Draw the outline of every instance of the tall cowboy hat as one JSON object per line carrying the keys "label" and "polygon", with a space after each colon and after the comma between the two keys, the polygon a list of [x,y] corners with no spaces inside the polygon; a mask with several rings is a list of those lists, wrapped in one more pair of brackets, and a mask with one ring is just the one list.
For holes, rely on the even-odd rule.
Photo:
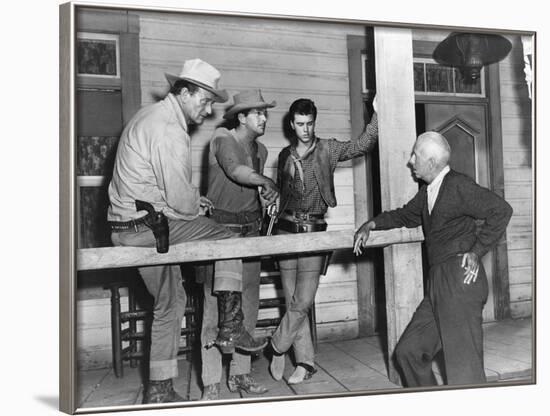
{"label": "tall cowboy hat", "polygon": [[276,106],[276,101],[273,101],[270,103],[265,102],[263,98],[259,89],[252,90],[248,90],[234,95],[233,99],[234,103],[231,107],[227,109],[223,117],[227,120],[232,119],[234,115],[245,110],[254,109],[260,109],[271,108]]}
{"label": "tall cowboy hat", "polygon": [[181,72],[178,76],[171,74],[165,72],[166,79],[172,87],[177,80],[184,80],[192,83],[214,94],[214,101],[219,102],[226,102],[228,99],[228,93],[224,90],[218,89],[218,85],[221,75],[219,71],[211,65],[204,61],[198,58],[185,61]]}

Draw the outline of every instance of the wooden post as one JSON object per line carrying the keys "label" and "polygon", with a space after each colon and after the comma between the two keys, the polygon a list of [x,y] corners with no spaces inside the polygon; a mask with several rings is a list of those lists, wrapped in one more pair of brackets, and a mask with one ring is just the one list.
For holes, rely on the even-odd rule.
{"label": "wooden post", "polygon": [[[366,36],[354,36],[348,35],[347,40],[348,45],[350,113],[353,140],[359,137],[365,127],[362,85],[363,78],[362,67],[362,53],[367,50]],[[359,336],[363,337],[375,334],[376,314],[374,268],[373,251],[368,251],[364,255],[356,257],[357,279]],[[364,157],[354,158],[352,162],[353,170],[355,227],[359,227],[373,216],[372,168],[371,154]]]}
{"label": "wooden post", "polygon": [[[382,210],[387,210],[400,207],[413,197],[419,186],[412,180],[410,170],[406,167],[416,138],[415,123],[412,34],[410,29],[375,27],[375,54],[379,138],[381,195]],[[421,247],[419,243],[407,243],[384,248],[384,260],[389,364],[389,377],[392,382],[399,383],[399,377],[393,364],[393,353],[398,340],[423,296]]]}

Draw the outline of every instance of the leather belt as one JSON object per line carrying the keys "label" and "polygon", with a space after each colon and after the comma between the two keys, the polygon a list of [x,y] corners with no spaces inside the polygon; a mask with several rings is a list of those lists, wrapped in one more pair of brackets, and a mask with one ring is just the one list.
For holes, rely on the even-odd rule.
{"label": "leather belt", "polygon": [[260,220],[262,216],[261,211],[254,211],[232,212],[216,208],[212,210],[211,217],[213,219],[217,222],[225,224],[230,223],[239,225],[252,223],[253,221]]}
{"label": "leather belt", "polygon": [[142,226],[147,226],[146,223],[149,214],[137,219],[126,221],[108,221],[108,225],[110,226],[112,231],[124,231],[128,230],[133,229],[137,232],[139,226],[144,225]]}
{"label": "leather belt", "polygon": [[294,222],[283,218],[279,218],[277,225],[277,229],[293,233],[306,233],[311,232],[326,231],[328,225],[324,221],[316,223]]}
{"label": "leather belt", "polygon": [[324,218],[324,214],[313,214],[305,212],[300,211],[284,210],[283,213],[288,215],[296,219],[304,221],[319,220],[325,219]]}
{"label": "leather belt", "polygon": [[245,235],[252,232],[258,232],[260,229],[261,222],[258,218],[256,221],[244,224],[231,224],[223,223],[224,226],[233,232],[235,232],[242,235]]}

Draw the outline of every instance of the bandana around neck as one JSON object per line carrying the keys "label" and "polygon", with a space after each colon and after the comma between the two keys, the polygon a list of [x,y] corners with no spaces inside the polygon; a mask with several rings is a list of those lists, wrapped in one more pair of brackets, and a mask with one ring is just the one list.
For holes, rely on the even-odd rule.
{"label": "bandana around neck", "polygon": [[[290,155],[293,162],[293,166],[291,166],[291,175],[294,179],[296,169],[297,170],[302,184],[302,190],[305,190],[304,176],[302,164],[302,160],[306,159],[315,149],[317,142],[316,137],[313,143],[306,151],[302,156],[295,156],[292,151]],[[295,154],[297,154],[295,146],[293,149]]]}

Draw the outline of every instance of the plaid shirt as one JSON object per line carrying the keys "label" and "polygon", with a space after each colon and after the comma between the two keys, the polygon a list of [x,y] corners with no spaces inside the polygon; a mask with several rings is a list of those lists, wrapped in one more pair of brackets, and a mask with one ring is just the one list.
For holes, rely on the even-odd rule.
{"label": "plaid shirt", "polygon": [[[298,197],[290,197],[285,209],[313,214],[326,214],[328,207],[322,196],[314,174],[313,165],[314,158],[312,156],[315,151],[307,154],[304,159],[300,158],[294,146],[290,151],[295,163],[301,163],[301,169],[297,169],[291,186],[293,190],[292,194]],[[377,142],[378,136],[377,116],[375,112],[370,122],[357,141],[351,141],[341,142],[334,139],[328,140],[329,145],[330,161],[331,169],[336,167],[338,162],[348,160],[365,154],[373,150]],[[300,170],[303,172],[303,180],[299,172]]]}

